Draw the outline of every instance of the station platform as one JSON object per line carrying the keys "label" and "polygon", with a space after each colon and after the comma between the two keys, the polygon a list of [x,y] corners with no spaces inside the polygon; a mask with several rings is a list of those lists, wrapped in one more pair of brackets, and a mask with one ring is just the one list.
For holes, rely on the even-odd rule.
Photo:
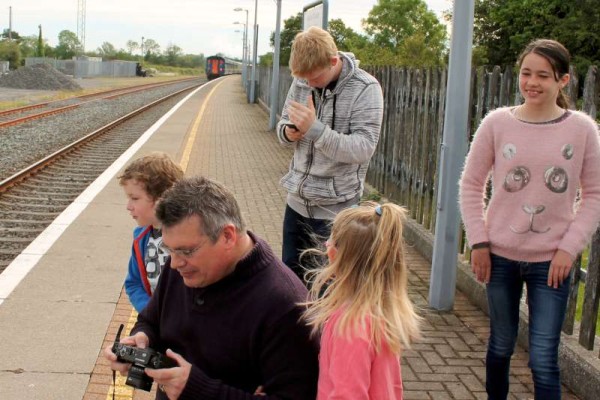
{"label": "station platform", "polygon": [[[153,151],[164,151],[180,162],[188,176],[201,174],[219,181],[233,191],[243,211],[249,228],[270,243],[276,254],[281,254],[281,229],[286,195],[278,182],[287,169],[292,153],[279,145],[273,132],[268,131],[268,115],[260,106],[246,103],[239,75],[211,81],[190,95],[146,133],[137,143],[100,177],[16,261],[18,265],[0,277],[0,400],[23,399],[113,399],[112,372],[101,354],[103,348],[113,342],[119,324],[124,322],[129,330],[135,321],[136,314],[123,291],[134,223],[125,209],[126,199],[116,179],[119,171],[132,159]],[[410,247],[407,258],[410,269],[410,296],[424,311],[426,318],[422,341],[402,354],[402,367],[405,399],[486,399],[484,363],[488,326],[487,316],[458,292],[454,310],[451,314],[426,311],[430,265]],[[527,366],[527,353],[519,348],[512,361],[510,399],[533,399],[531,375]],[[155,395],[126,387],[120,377],[114,390],[116,399],[152,399]],[[17,269],[32,269],[21,280]],[[565,399],[576,398],[565,392]]]}

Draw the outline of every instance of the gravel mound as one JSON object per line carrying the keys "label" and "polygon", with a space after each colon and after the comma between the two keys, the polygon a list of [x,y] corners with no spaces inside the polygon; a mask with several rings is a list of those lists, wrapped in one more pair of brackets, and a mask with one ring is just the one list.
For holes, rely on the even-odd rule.
{"label": "gravel mound", "polygon": [[63,90],[74,91],[82,89],[80,85],[76,83],[73,79],[60,72],[46,63],[23,67],[0,76],[0,86],[21,89],[46,90]]}

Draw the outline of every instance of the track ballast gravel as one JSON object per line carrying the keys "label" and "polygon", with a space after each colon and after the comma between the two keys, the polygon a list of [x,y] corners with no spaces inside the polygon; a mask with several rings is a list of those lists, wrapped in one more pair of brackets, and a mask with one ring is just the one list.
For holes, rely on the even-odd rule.
{"label": "track ballast gravel", "polygon": [[100,100],[87,103],[71,111],[21,124],[0,129],[0,147],[3,151],[0,161],[0,181],[5,179],[24,168],[91,132],[96,130],[118,118],[127,114],[143,106],[178,90],[192,86],[195,82],[188,81],[135,93],[107,100]]}
{"label": "track ballast gravel", "polygon": [[0,87],[5,87],[22,89],[45,90],[60,90],[73,91],[82,90],[81,86],[71,78],[57,70],[53,67],[47,64],[37,64],[35,65],[22,67],[3,75],[0,75]]}

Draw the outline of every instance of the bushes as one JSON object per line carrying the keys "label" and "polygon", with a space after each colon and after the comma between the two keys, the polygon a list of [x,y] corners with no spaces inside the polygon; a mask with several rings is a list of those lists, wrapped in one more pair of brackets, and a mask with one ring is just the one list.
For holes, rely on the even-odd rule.
{"label": "bushes", "polygon": [[162,73],[173,73],[178,75],[189,76],[204,76],[204,68],[187,68],[167,66],[162,65],[150,64],[147,63],[143,65],[145,69],[153,68],[157,70],[159,74]]}
{"label": "bushes", "polygon": [[2,40],[0,43],[0,60],[9,61],[10,67],[11,69],[15,69],[19,67],[21,62],[21,54],[19,46],[16,41],[8,40]]}

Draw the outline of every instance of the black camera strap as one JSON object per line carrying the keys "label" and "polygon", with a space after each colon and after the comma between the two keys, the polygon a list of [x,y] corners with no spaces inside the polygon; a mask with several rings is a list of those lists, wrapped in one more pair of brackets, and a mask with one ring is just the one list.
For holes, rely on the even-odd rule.
{"label": "black camera strap", "polygon": [[[112,400],[115,400],[116,382],[116,371],[114,370],[112,370],[113,387],[112,396]],[[124,327],[123,323],[122,325],[121,323],[120,326],[118,329],[115,339],[115,343],[119,343],[121,334]]]}
{"label": "black camera strap", "polygon": [[112,400],[115,400],[116,382],[116,371],[114,370],[112,370],[113,387],[112,396]]}

